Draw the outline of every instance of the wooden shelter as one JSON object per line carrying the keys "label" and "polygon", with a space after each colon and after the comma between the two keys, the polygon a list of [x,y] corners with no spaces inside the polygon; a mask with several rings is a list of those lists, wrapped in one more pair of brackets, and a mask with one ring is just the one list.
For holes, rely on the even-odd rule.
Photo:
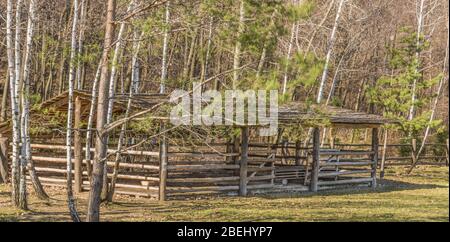
{"label": "wooden shelter", "polygon": [[[121,153],[121,160],[116,193],[157,198],[163,200],[169,198],[198,196],[208,194],[245,195],[272,192],[315,191],[351,184],[365,184],[375,188],[377,183],[378,147],[378,128],[389,121],[380,116],[333,107],[292,103],[279,108],[279,130],[300,127],[311,131],[312,142],[264,139],[253,135],[260,127],[256,125],[235,127],[241,129],[240,138],[209,141],[200,138],[189,145],[174,142],[168,133],[155,138],[150,134],[133,134],[127,141],[127,145],[134,146],[136,139],[149,139],[146,143],[138,148],[119,150],[115,149],[116,135],[110,135],[109,154]],[[44,185],[55,186],[65,186],[65,148],[63,139],[44,139],[33,136],[32,141],[33,157],[40,180]],[[83,130],[76,126],[84,121],[90,105],[90,94],[77,91],[75,95],[76,102],[75,129],[79,129],[76,134],[74,148],[78,153],[74,159],[75,167],[74,174],[76,191],[81,192],[89,189],[89,179],[86,167],[90,162],[83,159]],[[346,150],[337,148],[332,144],[321,146],[321,131],[324,127],[332,128],[361,129],[372,129],[372,141],[369,149],[357,150]],[[154,106],[162,100],[168,100],[165,95],[146,95],[134,96],[133,105],[134,112]],[[43,103],[40,107],[63,111],[67,110],[67,92]],[[3,137],[0,142],[2,162],[6,164],[5,158],[9,157],[8,152],[8,124],[2,124],[0,130]],[[126,105],[126,97],[118,95],[115,100],[115,114],[120,115]],[[112,176],[113,160],[108,160],[108,177]],[[167,126],[167,119],[160,119],[161,127]]]}

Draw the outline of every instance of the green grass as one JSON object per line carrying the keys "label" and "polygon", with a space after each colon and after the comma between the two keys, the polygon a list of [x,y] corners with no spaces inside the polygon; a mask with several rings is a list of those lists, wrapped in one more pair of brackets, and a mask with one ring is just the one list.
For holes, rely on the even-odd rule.
{"label": "green grass", "polygon": [[[449,222],[449,180],[448,167],[419,167],[412,175],[406,176],[402,168],[390,169],[387,174],[386,179],[376,191],[364,188],[354,189],[344,189],[314,194],[290,194],[243,198],[231,197],[212,198],[201,200],[170,201],[165,203],[143,199],[138,199],[122,197],[116,203],[102,207],[102,220],[107,221],[444,221]],[[48,191],[54,199],[48,202],[43,202],[36,200],[33,195],[29,206],[32,211],[22,212],[15,209],[10,205],[10,195],[6,186],[0,184],[0,221],[68,221],[69,219],[65,202],[64,191],[53,189]],[[78,207],[83,217],[86,210],[86,194],[78,199]]]}

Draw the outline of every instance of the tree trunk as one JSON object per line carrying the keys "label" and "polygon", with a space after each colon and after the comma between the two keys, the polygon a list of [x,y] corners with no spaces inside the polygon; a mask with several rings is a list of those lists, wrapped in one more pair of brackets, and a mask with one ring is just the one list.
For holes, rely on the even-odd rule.
{"label": "tree trunk", "polygon": [[109,83],[108,74],[109,54],[115,29],[114,21],[115,17],[116,0],[108,0],[105,37],[103,54],[102,55],[102,65],[99,83],[99,93],[97,105],[97,120],[96,125],[98,132],[96,136],[95,155],[90,191],[88,202],[87,222],[98,222],[100,219],[100,212],[101,194],[103,179],[103,174],[105,160],[107,149],[107,136],[103,133],[107,118],[108,85]]}
{"label": "tree trunk", "polygon": [[[444,58],[443,76],[440,81],[439,86],[436,92],[436,96],[434,100],[429,121],[429,123],[425,131],[424,137],[422,140],[421,145],[416,155],[415,161],[418,161],[421,154],[422,153],[428,138],[431,128],[430,126],[434,119],[436,114],[436,111],[442,91],[445,85],[447,77],[445,74],[448,73],[448,68],[449,46],[449,40],[447,35],[447,45],[445,59]],[[413,170],[417,164],[415,162],[408,171],[409,175]]]}
{"label": "tree trunk", "polygon": [[89,115],[88,117],[86,137],[86,144],[85,155],[88,177],[90,178],[92,174],[91,153],[92,136],[92,132],[94,117],[96,109],[98,83],[99,81],[101,68],[102,66],[101,62],[100,62],[97,69],[95,77],[93,83],[91,95],[91,102]]}
{"label": "tree trunk", "polygon": [[78,15],[78,0],[74,0],[74,7],[72,27],[71,38],[70,65],[69,72],[68,91],[69,89],[68,100],[67,122],[66,141],[67,170],[67,191],[68,205],[71,217],[74,222],[80,222],[81,220],[79,217],[76,207],[75,200],[73,195],[72,182],[72,149],[73,131],[74,99],[74,83],[76,76],[75,64],[77,37]]}
{"label": "tree trunk", "polygon": [[[118,69],[119,61],[122,57],[123,41],[123,36],[126,30],[126,26],[125,22],[121,22],[120,29],[118,35],[118,39],[116,44],[112,62],[111,74],[110,78],[109,87],[108,106],[107,117],[106,123],[108,124],[112,122],[113,111],[114,107],[114,102],[115,92],[117,84],[117,73]],[[104,174],[103,177],[103,182],[102,193],[101,197],[103,201],[106,201],[108,196],[108,175],[107,162],[104,163],[105,166],[103,170]],[[134,7],[134,0],[129,3],[127,13],[131,12]]]}
{"label": "tree trunk", "polygon": [[17,208],[19,205],[19,182],[20,177],[19,173],[20,165],[19,161],[20,141],[20,135],[19,118],[20,114],[19,109],[19,102],[17,92],[17,82],[15,66],[15,54],[13,42],[12,20],[13,18],[13,0],[8,0],[7,5],[6,39],[7,41],[8,69],[10,84],[10,96],[11,100],[12,120],[13,129],[12,150],[12,170],[11,174],[12,196],[13,203]]}
{"label": "tree trunk", "polygon": [[0,122],[5,122],[7,119],[7,102],[9,87],[9,75],[8,71],[10,70],[7,70],[7,71],[4,82],[3,89],[4,87],[2,97],[1,107]]}
{"label": "tree trunk", "polygon": [[246,1],[242,0],[240,1],[239,20],[239,24],[238,31],[236,39],[236,43],[234,52],[233,63],[233,70],[234,68],[233,75],[233,81],[232,85],[233,89],[236,89],[238,84],[241,55],[241,49],[242,45],[240,39],[240,37],[244,30],[245,7],[245,2]]}
{"label": "tree trunk", "polygon": [[289,66],[291,60],[291,56],[296,31],[297,25],[298,27],[297,23],[294,23],[292,26],[291,31],[291,35],[289,43],[288,50],[286,58],[286,66],[284,71],[283,84],[283,95],[287,93],[288,76]]}
{"label": "tree trunk", "polygon": [[[22,165],[23,169],[28,168],[31,179],[32,184],[38,198],[45,200],[49,198],[42,186],[37,176],[33,160],[30,158],[32,157],[31,150],[31,142],[29,130],[29,126],[30,120],[29,121],[30,109],[30,75],[31,57],[33,44],[34,28],[34,24],[36,20],[35,15],[35,11],[36,7],[35,2],[37,0],[30,0],[28,22],[26,40],[26,48],[24,61],[23,76],[24,80],[22,90],[22,127],[21,126],[22,134]],[[26,187],[25,174],[22,174],[21,181],[24,184],[21,184],[21,189],[26,193]],[[26,207],[26,198],[24,203],[25,207]],[[25,199],[26,195],[24,193]]]}
{"label": "tree trunk", "polygon": [[340,2],[337,11],[336,17],[328,45],[327,48],[327,53],[323,72],[321,80],[317,98],[317,102],[319,105],[322,101],[324,90],[325,84],[328,74],[329,63],[331,58],[332,51],[334,46],[337,29],[338,26],[341,13],[345,0],[340,0]]}
{"label": "tree trunk", "polygon": [[[419,12],[417,18],[418,22],[417,24],[416,49],[417,47],[416,55],[417,61],[419,61],[420,55],[420,50],[419,50],[421,43],[421,37],[423,29],[424,11],[424,4],[425,0],[420,0]],[[417,78],[415,78],[412,85],[411,96],[411,104],[409,112],[408,119],[410,121],[414,119],[416,97],[417,93],[416,94],[417,88],[417,82],[418,82]],[[419,67],[417,67],[415,71],[416,74],[419,73]]]}
{"label": "tree trunk", "polygon": [[163,47],[162,64],[160,89],[160,93],[163,94],[165,93],[165,85],[167,78],[167,73],[168,65],[167,60],[168,44],[169,40],[170,22],[170,1],[166,1],[165,19],[164,34]]}
{"label": "tree trunk", "polygon": [[84,64],[81,60],[81,58],[80,58],[83,54],[84,49],[83,43],[84,45],[84,37],[86,18],[86,10],[87,12],[86,0],[82,0],[81,2],[80,19],[79,36],[78,43],[78,54],[79,56],[77,64],[76,77],[76,82],[77,86],[75,87],[79,90],[83,90],[82,79],[82,71]]}

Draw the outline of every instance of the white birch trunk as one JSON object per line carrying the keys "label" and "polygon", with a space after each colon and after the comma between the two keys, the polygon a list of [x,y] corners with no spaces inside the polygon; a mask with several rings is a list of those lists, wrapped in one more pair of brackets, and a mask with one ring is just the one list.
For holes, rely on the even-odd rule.
{"label": "white birch trunk", "polygon": [[34,163],[31,158],[31,141],[29,131],[29,125],[30,99],[29,101],[30,93],[30,79],[31,57],[34,33],[34,27],[36,19],[35,14],[36,7],[35,2],[37,0],[30,0],[28,15],[28,20],[26,40],[26,48],[24,60],[23,76],[22,99],[21,131],[22,139],[22,153],[21,166],[22,172],[20,181],[21,183],[20,189],[23,194],[23,205],[26,209],[27,204],[26,197],[26,177],[25,170],[28,166],[32,184],[37,195],[41,199],[48,199],[48,196],[45,192],[38,178],[34,167]]}
{"label": "white birch trunk", "polygon": [[341,13],[345,0],[340,0],[339,5],[337,11],[336,17],[332,31],[329,42],[328,41],[327,53],[324,67],[323,74],[321,80],[317,98],[317,103],[319,104],[322,102],[325,84],[328,74],[329,63],[331,58],[332,52],[334,46],[336,35],[337,30]]}
{"label": "white birch trunk", "polygon": [[15,55],[13,41],[13,32],[12,28],[13,20],[13,0],[8,0],[7,5],[6,37],[7,43],[8,67],[9,71],[10,91],[11,104],[12,116],[13,133],[12,142],[12,172],[11,176],[12,194],[12,199],[15,206],[19,207],[19,171],[20,167],[19,158],[20,134],[19,123],[19,115],[18,98],[16,94],[16,83],[15,60]]}
{"label": "white birch trunk", "polygon": [[[109,91],[107,113],[107,117],[106,122],[107,124],[111,123],[113,114],[114,104],[115,91],[116,87],[117,75],[118,68],[117,68],[119,60],[121,57],[123,41],[123,37],[126,26],[126,22],[122,22],[119,30],[117,43],[116,43],[113,57],[112,61],[112,65],[109,86]],[[106,200],[108,193],[108,179],[107,172],[108,174],[107,165],[105,161],[103,172],[104,172],[103,179],[102,200]],[[127,11],[128,13],[131,12],[134,7],[135,0],[132,0],[129,5]]]}
{"label": "white birch trunk", "polygon": [[76,76],[75,63],[74,63],[76,55],[77,36],[78,16],[79,11],[78,8],[78,0],[74,0],[74,6],[72,27],[71,36],[70,66],[69,69],[69,80],[68,84],[69,86],[67,120],[66,146],[67,170],[67,191],[68,205],[71,217],[74,222],[79,222],[81,221],[77,212],[72,188],[72,141],[73,137],[72,136],[73,126],[72,122],[74,110],[73,96],[74,92],[74,83]]}
{"label": "white birch trunk", "polygon": [[239,76],[240,61],[241,53],[241,49],[242,45],[240,39],[241,35],[244,30],[245,7],[245,3],[244,0],[240,0],[239,20],[239,24],[235,48],[234,52],[233,65],[233,70],[234,68],[233,75],[233,81],[232,85],[233,89],[236,89],[237,87]]}
{"label": "white birch trunk", "polygon": [[[84,47],[84,41],[86,18],[86,10],[87,12],[86,0],[82,0],[81,2],[80,11],[80,26],[79,30],[78,49],[78,54],[80,58],[83,55]],[[77,89],[80,89],[79,90],[83,89],[82,81],[82,66],[83,64],[79,57],[77,64],[76,77]]]}
{"label": "white birch trunk", "polygon": [[169,29],[170,21],[170,1],[166,1],[165,18],[164,35],[163,46],[162,65],[161,76],[160,93],[163,94],[165,93],[165,85],[167,78],[168,67],[167,58],[169,35],[170,27]]}
{"label": "white birch trunk", "polygon": [[[420,0],[420,4],[419,9],[417,20],[418,20],[417,33],[417,37],[416,42],[417,48],[421,45],[420,40],[422,33],[423,29],[424,9],[424,4],[425,0]],[[418,79],[414,79],[411,90],[411,104],[409,112],[408,119],[409,121],[413,120],[415,111],[416,93]],[[418,61],[420,57],[420,53],[419,49],[416,50],[416,58]],[[415,71],[416,75],[419,72],[418,67]]]}
{"label": "white birch trunk", "polygon": [[295,35],[297,26],[299,26],[295,22],[292,26],[291,31],[291,35],[290,39],[287,53],[286,58],[286,66],[284,71],[283,84],[283,91],[282,93],[283,95],[287,93],[288,75],[289,65],[291,60],[292,50],[294,42]]}
{"label": "white birch trunk", "polygon": [[100,73],[102,64],[100,63],[99,65],[93,82],[91,96],[91,101],[90,110],[88,118],[86,136],[86,141],[85,158],[87,162],[87,167],[88,177],[91,177],[92,173],[91,160],[91,153],[90,149],[92,145],[92,130],[96,108],[96,106],[98,91],[97,93],[99,79],[100,77]]}
{"label": "white birch trunk", "polygon": [[[118,68],[117,69],[118,62],[121,57],[122,48],[123,42],[123,37],[125,30],[126,26],[126,22],[122,22],[119,30],[117,43],[116,43],[113,57],[112,62],[111,72],[109,86],[109,93],[107,119],[107,123],[109,124],[111,122],[114,103],[115,90],[116,84],[116,80]],[[130,3],[127,10],[128,14],[134,8],[134,4],[135,0],[134,0],[130,2]]]}
{"label": "white birch trunk", "polygon": [[209,29],[208,34],[207,48],[205,60],[205,66],[204,70],[203,79],[202,81],[206,80],[208,78],[209,64],[210,59],[211,55],[212,38],[213,32],[213,17],[210,17]]}
{"label": "white birch trunk", "polygon": [[[437,106],[439,102],[442,91],[446,83],[447,79],[446,73],[448,73],[448,69],[449,47],[449,39],[447,39],[447,44],[446,53],[444,61],[443,73],[444,75],[440,80],[438,88],[436,92],[436,96],[433,102],[429,123],[425,131],[424,137],[421,143],[421,145],[416,155],[416,158],[415,160],[417,164],[417,162],[424,148],[431,130],[431,124],[434,120],[436,113]],[[414,168],[416,164],[413,164],[409,171],[410,174]]]}
{"label": "white birch trunk", "polygon": [[[113,175],[111,181],[110,188],[108,194],[108,201],[112,201],[114,196],[115,191],[115,187],[119,170],[121,155],[120,151],[124,148],[123,147],[125,137],[125,133],[127,126],[127,121],[122,125],[119,137],[117,147],[118,153],[116,154]],[[124,119],[128,118],[131,111],[132,99],[135,92],[136,94],[138,89],[137,85],[139,76],[133,73],[129,92],[129,96],[127,106]],[[133,59],[132,66],[133,72],[135,71],[139,74],[138,56],[141,44],[140,38],[135,31],[135,37],[133,47]]]}

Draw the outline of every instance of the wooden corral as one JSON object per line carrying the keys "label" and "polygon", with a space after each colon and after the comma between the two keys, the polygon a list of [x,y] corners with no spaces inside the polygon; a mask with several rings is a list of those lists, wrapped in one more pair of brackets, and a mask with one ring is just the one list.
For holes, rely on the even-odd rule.
{"label": "wooden corral", "polygon": [[[126,146],[132,146],[139,140],[147,140],[140,147],[116,151],[117,135],[111,133],[108,154],[108,176],[111,177],[115,154],[120,153],[121,157],[116,193],[153,198],[163,200],[212,194],[235,195],[245,196],[249,194],[254,194],[271,192],[316,191],[344,185],[365,185],[375,188],[377,183],[377,170],[379,158],[379,146],[378,131],[379,127],[389,121],[379,116],[332,107],[320,106],[310,106],[295,103],[279,108],[280,129],[302,127],[310,128],[312,141],[306,142],[261,138],[255,135],[260,127],[256,125],[234,127],[240,129],[240,137],[233,140],[224,139],[206,140],[199,138],[188,146],[178,143],[167,133],[154,137],[150,134],[132,134],[127,136]],[[62,131],[60,135],[53,135],[51,139],[47,137],[32,137],[32,158],[36,165],[36,170],[41,181],[44,185],[65,187],[66,183],[65,154],[64,136]],[[86,119],[86,115],[90,102],[89,94],[82,92],[75,92],[75,109],[74,172],[75,191],[81,192],[89,190],[89,179],[86,165],[92,162],[84,160],[85,147],[84,131],[80,126]],[[334,128],[361,128],[372,129],[372,143],[367,147],[349,148],[332,145],[325,148],[320,143],[322,125]],[[167,97],[159,95],[142,95],[135,98],[133,112],[151,107]],[[66,110],[67,92],[45,102],[40,107],[61,111]],[[8,155],[8,125],[4,124],[0,127],[3,137],[0,143],[1,150],[0,157],[4,168]],[[119,115],[125,108],[126,97],[116,96],[115,114]],[[166,118],[159,120],[161,127],[169,126]]]}

